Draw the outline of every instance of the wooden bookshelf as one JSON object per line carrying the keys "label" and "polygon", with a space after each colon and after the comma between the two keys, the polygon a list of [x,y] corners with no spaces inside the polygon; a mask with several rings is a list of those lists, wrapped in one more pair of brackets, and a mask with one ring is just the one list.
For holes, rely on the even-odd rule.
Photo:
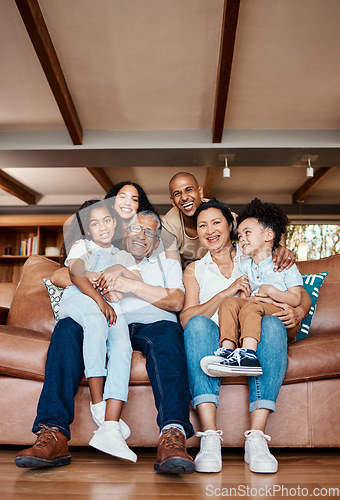
{"label": "wooden bookshelf", "polygon": [[[22,240],[30,238],[37,237],[37,255],[45,255],[45,247],[55,247],[60,248],[63,242],[63,225],[68,217],[67,215],[30,215],[26,216],[22,215],[10,215],[6,216],[0,216],[0,282],[18,282],[20,277],[21,269],[28,256],[20,255],[20,246]],[[5,255],[5,248],[11,248],[11,255]],[[58,261],[60,256],[56,255],[47,257]]]}

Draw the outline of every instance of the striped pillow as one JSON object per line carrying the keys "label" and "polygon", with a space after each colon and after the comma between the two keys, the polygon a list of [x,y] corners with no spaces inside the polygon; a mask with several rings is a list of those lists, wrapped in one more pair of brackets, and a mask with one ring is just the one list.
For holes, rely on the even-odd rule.
{"label": "striped pillow", "polygon": [[296,337],[296,340],[302,339],[308,336],[309,331],[316,308],[318,298],[320,289],[326,277],[329,273],[327,272],[321,272],[323,273],[314,274],[302,275],[303,281],[303,285],[305,289],[311,297],[312,303],[310,310],[306,318],[302,320],[300,329]]}

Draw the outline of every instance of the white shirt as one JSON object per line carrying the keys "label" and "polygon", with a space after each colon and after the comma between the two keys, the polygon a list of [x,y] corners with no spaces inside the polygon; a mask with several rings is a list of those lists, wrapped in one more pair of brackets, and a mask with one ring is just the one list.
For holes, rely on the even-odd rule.
{"label": "white shirt", "polygon": [[[212,259],[210,252],[209,252],[201,259],[195,262],[195,276],[199,286],[199,304],[202,304],[208,301],[222,291],[230,287],[235,280],[240,276],[239,269],[240,260],[244,257],[238,249],[238,246],[236,256],[234,259],[234,267],[230,279],[223,276],[217,265]],[[216,311],[211,318],[217,325],[219,324],[218,317],[218,311]]]}
{"label": "white shirt", "polygon": [[98,272],[116,264],[119,264],[132,271],[138,269],[135,260],[131,254],[123,250],[119,250],[112,245],[107,248],[101,247],[91,240],[81,239],[74,243],[71,248],[65,261],[65,266],[68,266],[69,260],[74,259],[80,259],[84,261],[85,271],[91,271]]}
{"label": "white shirt", "polygon": [[[148,258],[144,258],[137,266],[144,282],[147,284],[164,288],[184,290],[181,265],[178,261],[171,259],[165,257],[164,253],[160,255],[154,253]],[[158,321],[165,320],[177,322],[177,317],[175,313],[163,310],[157,307],[145,300],[134,295],[126,294],[121,303],[122,310],[128,324],[137,323],[149,324]]]}

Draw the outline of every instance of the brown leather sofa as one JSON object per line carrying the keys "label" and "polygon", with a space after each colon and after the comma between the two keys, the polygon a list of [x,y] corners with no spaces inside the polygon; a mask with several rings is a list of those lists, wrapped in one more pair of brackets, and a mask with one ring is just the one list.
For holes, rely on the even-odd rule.
{"label": "brown leather sofa", "polygon": [[[284,383],[278,398],[276,412],[270,415],[267,430],[272,437],[272,446],[283,447],[340,447],[340,309],[339,305],[340,289],[340,255],[319,260],[299,263],[300,272],[307,274],[330,271],[321,289],[309,337],[290,344],[288,366]],[[3,417],[0,424],[0,443],[25,445],[33,443],[35,438],[31,430],[44,377],[44,366],[50,338],[54,325],[54,319],[47,291],[42,280],[51,276],[58,264],[44,257],[31,256],[25,264],[19,284],[0,283],[0,378],[0,393],[2,397]],[[156,446],[159,432],[156,423],[156,412],[152,393],[145,368],[144,357],[138,352],[133,352],[129,399],[123,410],[123,419],[130,425],[132,432],[128,442],[132,446]],[[220,393],[220,405],[218,411],[218,428],[223,429],[223,446],[244,446],[243,433],[249,426],[247,382],[245,378],[224,380]],[[90,398],[85,379],[77,394],[75,404],[75,419],[71,427],[73,445],[87,445],[96,427],[91,418],[89,407]],[[191,416],[194,427],[198,430],[198,421],[193,410]],[[198,446],[198,439],[194,437],[188,441],[188,446]]]}

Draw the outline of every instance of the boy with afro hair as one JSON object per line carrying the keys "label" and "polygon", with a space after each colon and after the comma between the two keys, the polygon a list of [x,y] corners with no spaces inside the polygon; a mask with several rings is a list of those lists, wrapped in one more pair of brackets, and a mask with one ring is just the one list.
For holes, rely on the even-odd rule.
{"label": "boy with afro hair", "polygon": [[[281,236],[285,234],[289,220],[281,208],[273,203],[263,203],[256,197],[252,202],[247,205],[237,218],[237,236],[240,249],[244,255],[251,257],[241,261],[239,268],[239,273],[248,289],[247,293],[241,292],[240,297],[231,297],[224,299],[219,309],[219,318],[221,347],[216,357],[209,356],[201,360],[202,369],[209,375],[215,377],[245,375],[257,376],[262,374],[262,369],[256,354],[257,345],[260,340],[261,322],[263,316],[275,313],[280,310],[273,302],[285,303],[295,307],[301,304],[301,296],[302,278],[295,264],[288,270],[284,270],[280,273],[274,272],[274,264],[272,258],[272,252],[279,244]],[[301,325],[287,330],[288,339],[294,339]]]}

